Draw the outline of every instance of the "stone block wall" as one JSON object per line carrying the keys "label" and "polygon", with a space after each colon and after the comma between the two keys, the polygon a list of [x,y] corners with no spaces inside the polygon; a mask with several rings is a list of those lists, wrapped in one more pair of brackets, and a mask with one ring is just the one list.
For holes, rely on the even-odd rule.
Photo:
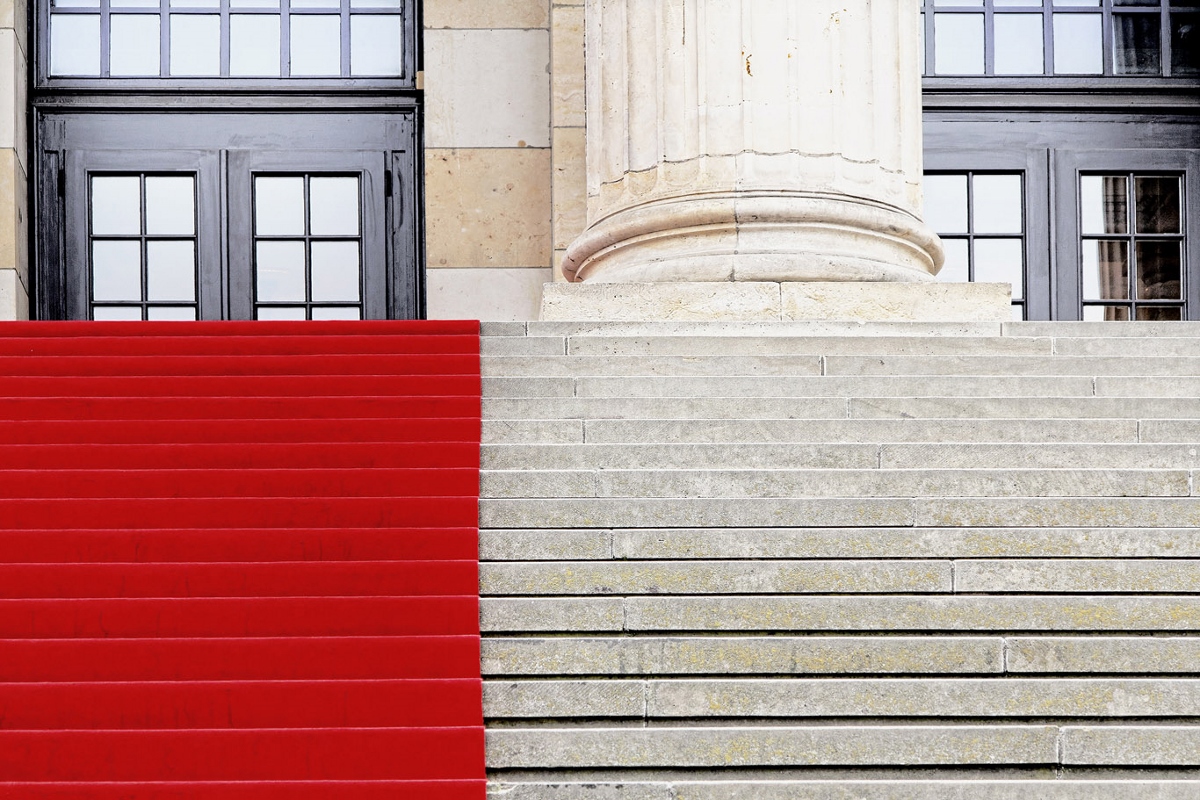
{"label": "stone block wall", "polygon": [[0,320],[24,319],[28,317],[29,297],[28,256],[28,210],[27,206],[28,164],[26,96],[28,53],[25,0],[0,0]]}
{"label": "stone block wall", "polygon": [[471,0],[424,0],[424,85],[426,93],[426,210],[428,311],[431,318],[478,318],[486,320],[536,319],[542,284],[551,280],[562,251],[582,228],[584,212],[583,115],[583,0],[552,4],[549,0],[509,0],[481,3]]}

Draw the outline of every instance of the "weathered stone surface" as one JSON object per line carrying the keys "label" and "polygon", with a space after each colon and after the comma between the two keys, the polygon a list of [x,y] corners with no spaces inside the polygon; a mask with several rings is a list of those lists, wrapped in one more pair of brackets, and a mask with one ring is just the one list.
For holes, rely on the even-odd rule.
{"label": "weathered stone surface", "polygon": [[913,524],[913,508],[910,500],[870,498],[847,501],[826,498],[806,499],[765,499],[753,498],[731,503],[719,499],[571,498],[543,499],[481,499],[480,504],[480,526],[486,528],[566,528],[632,525],[645,527],[738,526],[892,526]]}
{"label": "weathered stone surface", "polygon": [[962,528],[889,528],[709,529],[639,530],[619,529],[612,531],[614,557],[635,559],[732,558],[845,558],[1100,557],[1200,557],[1200,532],[1193,529],[1067,528]]}
{"label": "weathered stone surface", "polygon": [[1200,335],[1200,327],[1174,322],[1115,321],[1111,322],[1055,321],[1012,321],[1004,324],[1005,335],[1028,336],[1047,336],[1070,339],[1087,338],[1159,338],[1192,337]]}
{"label": "weathered stone surface", "polygon": [[513,378],[482,378],[483,395],[492,401],[502,398],[564,398],[573,397],[575,393],[574,379],[566,377],[538,378],[525,377]]}
{"label": "weathered stone surface", "polygon": [[484,675],[709,675],[732,674],[968,674],[1003,672],[1003,640],[998,637],[958,637],[752,636],[677,636],[667,637],[580,638],[576,637],[484,639],[482,665]]}
{"label": "weathered stone surface", "polygon": [[1006,659],[1008,672],[1024,673],[1196,673],[1200,657],[1200,638],[1189,636],[1156,636],[1071,637],[1067,636],[1011,637],[1006,640]]}
{"label": "weathered stone surface", "polygon": [[1200,560],[1189,559],[1171,560],[1015,560],[961,561],[955,563],[955,589],[961,592],[1013,593],[1020,592],[1078,593],[1200,593]]}
{"label": "weathered stone surface", "polygon": [[572,443],[582,443],[584,439],[583,421],[577,420],[497,420],[485,419],[482,423],[482,441],[487,444],[496,443],[518,443],[522,444],[539,443],[555,444]]}
{"label": "weathered stone surface", "polygon": [[1009,725],[1003,726],[955,726],[711,728],[643,728],[490,730],[487,735],[487,763],[489,768],[614,767],[728,767],[818,765],[894,765],[1045,764],[1056,762],[1057,729],[1049,726]]}
{"label": "weathered stone surface", "polygon": [[[1194,398],[1200,395],[1200,377],[1183,375],[1152,377],[1120,377],[1104,376],[1095,378],[1095,392],[1098,397],[1143,398]],[[1193,352],[1200,351],[1200,345],[1193,340],[1186,340],[1191,343]]]}
{"label": "weathered stone surface", "polygon": [[1113,498],[1074,498],[1052,499],[1024,498],[926,499],[917,501],[916,525],[924,526],[983,526],[1144,527],[1187,527],[1200,525],[1200,498]]}
{"label": "weathered stone surface", "polygon": [[[965,322],[871,322],[818,320],[718,321],[714,320],[674,321],[539,321],[528,322],[530,335],[544,335],[582,337],[656,337],[671,336],[694,337],[777,337],[792,338],[861,336],[872,337],[908,337],[931,336],[970,337],[977,336],[997,337],[1005,334],[1003,323],[971,321]],[[1047,337],[1053,334],[1036,334]]]}
{"label": "weathered stone surface", "polygon": [[577,599],[561,598],[549,603],[536,599],[514,598],[487,598],[480,601],[480,629],[487,632],[510,632],[618,631],[623,629],[624,608],[622,599],[600,598]]}
{"label": "weathered stone surface", "polygon": [[761,561],[637,562],[633,561],[603,562],[571,562],[491,563],[480,566],[480,593],[486,595],[576,595],[713,594],[900,593],[951,592],[951,567],[949,562],[910,561]]}
{"label": "weathered stone surface", "polygon": [[601,530],[480,530],[480,561],[569,561],[607,559],[612,557],[612,532]]}
{"label": "weathered stone surface", "polygon": [[710,397],[666,398],[585,398],[569,397],[508,399],[492,397],[484,400],[482,406],[485,419],[676,419],[699,420],[722,419],[846,419],[846,401],[840,398],[819,398],[798,400],[786,398],[732,398]]}
{"label": "weathered stone surface", "polygon": [[849,400],[849,416],[853,418],[883,418],[887,417],[910,418],[1066,418],[1070,419],[1093,418],[1172,418],[1193,419],[1200,418],[1200,398],[1079,398],[987,397],[981,398],[887,397],[883,398],[853,398]]}
{"label": "weathered stone surface", "polygon": [[495,0],[482,7],[471,0],[423,0],[423,21],[427,28],[452,28],[513,29],[546,28],[549,18],[549,0]]}
{"label": "weathered stone surface", "polygon": [[[767,679],[647,681],[647,718],[739,718],[872,717],[959,718],[1015,717],[1022,718],[1099,718],[1193,717],[1200,714],[1200,680],[1163,679],[858,679]],[[558,704],[558,696],[571,690],[555,690],[546,685],[547,704]]]}
{"label": "weathered stone surface", "polygon": [[1066,727],[1062,734],[1062,763],[1066,765],[1127,765],[1143,767],[1156,766],[1200,766],[1200,727],[1190,726],[1126,726]]}
{"label": "weathered stone surface", "polygon": [[606,680],[600,681],[492,681],[485,682],[483,689],[484,719],[618,718],[644,718],[646,714],[646,684],[641,681]]}
{"label": "weathered stone surface", "polygon": [[605,375],[612,376],[686,375],[800,375],[821,376],[821,365],[819,356],[806,355],[711,356],[707,357],[666,355],[624,356],[572,356],[553,358],[530,356],[484,356],[481,360],[482,374],[486,377],[514,376],[547,377],[558,375],[583,376]]}
{"label": "weathered stone surface", "polygon": [[548,284],[544,289],[540,317],[544,321],[635,321],[650,320],[695,321],[727,320],[742,321],[779,321],[781,313],[779,284],[746,282],[736,283],[720,283],[627,284]]}
{"label": "weathered stone surface", "polygon": [[1011,596],[926,596],[892,597],[849,596],[841,597],[633,597],[626,599],[626,626],[629,630],[664,631],[801,631],[1041,631],[1188,631],[1200,626],[1200,598],[1099,596],[1095,597]]}
{"label": "weathered stone surface", "polygon": [[1109,375],[1123,376],[1142,375],[1164,376],[1199,374],[1200,358],[1137,357],[1013,356],[884,356],[829,356],[827,360],[827,375],[1076,375],[1096,376]]}
{"label": "weathered stone surface", "polygon": [[918,444],[888,444],[881,445],[880,464],[882,468],[921,468],[933,465],[948,469],[969,469],[1015,467],[1050,469],[1095,468],[1124,469],[1193,469],[1200,464],[1200,445],[1132,444],[1025,444],[1015,445],[922,443]]}
{"label": "weathered stone surface", "polygon": [[[540,286],[549,277],[550,269],[488,267],[478,268],[428,269],[426,276],[427,315],[429,319],[475,319],[491,321],[510,321],[527,319],[540,296]],[[485,294],[476,290],[483,284],[490,288]]]}
{"label": "weathered stone surface", "polygon": [[733,376],[681,377],[677,376],[634,377],[576,377],[577,394],[582,397],[692,397],[697,396],[728,397],[906,397],[918,396],[957,397],[995,396],[1010,397],[1087,397],[1093,394],[1093,379],[1085,376],[972,376],[966,377],[944,376]]}
{"label": "weathered stone surface", "polygon": [[553,356],[566,355],[566,337],[540,336],[482,336],[480,342],[481,356]]}
{"label": "weathered stone surface", "polygon": [[481,336],[486,338],[495,337],[521,337],[526,335],[527,329],[527,322],[481,321],[480,326]]}
{"label": "weathered stone surface", "polygon": [[[610,356],[655,355],[708,356],[741,355],[865,355],[888,354],[897,355],[988,354],[1052,355],[1051,338],[917,335],[913,336],[743,336],[665,335],[658,336],[568,336],[568,351],[571,355]],[[1200,356],[1200,347],[1194,355]]]}
{"label": "weathered stone surface", "polygon": [[952,320],[1001,322],[1011,318],[1011,286],[1006,284],[984,283],[886,283],[797,282],[781,284],[782,318],[788,320],[823,319],[874,320],[948,321]]}
{"label": "weathered stone surface", "polygon": [[760,467],[828,469],[869,469],[878,465],[878,445],[840,444],[673,444],[667,448],[661,444],[511,445],[484,445],[481,454],[482,469],[674,469],[701,468],[716,464],[739,469]]}
{"label": "weathered stone surface", "polygon": [[1134,419],[1068,420],[1032,420],[1028,419],[986,420],[951,419],[925,420],[893,419],[885,420],[590,420],[586,422],[587,442],[595,443],[683,442],[696,443],[874,442],[1034,442],[1137,442],[1138,422]]}

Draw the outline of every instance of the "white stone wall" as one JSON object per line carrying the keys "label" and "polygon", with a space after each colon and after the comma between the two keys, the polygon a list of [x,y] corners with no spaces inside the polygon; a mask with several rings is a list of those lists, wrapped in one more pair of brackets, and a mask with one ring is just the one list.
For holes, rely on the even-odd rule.
{"label": "white stone wall", "polygon": [[[552,219],[555,142],[571,147],[571,135],[552,127],[565,114],[552,115],[552,9],[550,0],[424,0],[424,82],[426,102],[426,219],[428,310],[429,318],[477,318],[485,320],[522,320],[536,318],[542,285],[552,279],[553,250],[570,235],[557,236]],[[572,60],[569,55],[560,58],[565,72]],[[581,128],[577,148],[582,149]],[[578,70],[582,69],[581,47]]]}
{"label": "white stone wall", "polygon": [[26,89],[28,54],[25,0],[0,0],[0,320],[28,319],[29,298],[28,255],[28,223],[27,192],[29,171],[26,118]]}

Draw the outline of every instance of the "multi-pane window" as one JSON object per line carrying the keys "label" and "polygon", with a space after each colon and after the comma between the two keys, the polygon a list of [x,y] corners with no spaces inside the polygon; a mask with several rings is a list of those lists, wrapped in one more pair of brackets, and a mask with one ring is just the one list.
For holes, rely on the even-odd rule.
{"label": "multi-pane window", "polygon": [[194,175],[178,174],[90,175],[88,256],[90,284],[90,310],[93,320],[197,320],[197,268],[196,183]]}
{"label": "multi-pane window", "polygon": [[359,176],[300,175],[256,175],[253,180],[254,272],[255,313],[256,319],[362,319],[362,239],[360,187]]}
{"label": "multi-pane window", "polygon": [[1025,315],[1025,210],[1022,173],[960,173],[928,173],[925,177],[925,220],[943,240],[947,260],[938,278],[946,282],[988,282],[1009,283],[1012,287],[1014,319],[1023,319]]}
{"label": "multi-pane window", "polygon": [[1131,76],[1192,77],[1200,75],[1200,0],[924,0],[925,72],[928,76]]}
{"label": "multi-pane window", "polygon": [[1083,319],[1088,320],[1179,320],[1183,318],[1185,299],[1185,248],[1182,181],[1179,175],[1125,174],[1082,175],[1079,180]]}
{"label": "multi-pane window", "polygon": [[49,14],[49,73],[50,77],[159,78],[395,78],[404,75],[406,59],[404,50],[405,26],[400,0],[55,0]]}

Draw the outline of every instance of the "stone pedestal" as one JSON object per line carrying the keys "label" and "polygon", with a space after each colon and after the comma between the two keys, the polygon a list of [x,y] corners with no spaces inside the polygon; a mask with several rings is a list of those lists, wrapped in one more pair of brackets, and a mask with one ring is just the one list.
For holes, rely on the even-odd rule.
{"label": "stone pedestal", "polygon": [[917,0],[587,0],[587,60],[588,230],[568,249],[563,270],[569,280],[594,282],[833,281],[928,282],[942,266],[939,239],[921,222],[921,107]]}

